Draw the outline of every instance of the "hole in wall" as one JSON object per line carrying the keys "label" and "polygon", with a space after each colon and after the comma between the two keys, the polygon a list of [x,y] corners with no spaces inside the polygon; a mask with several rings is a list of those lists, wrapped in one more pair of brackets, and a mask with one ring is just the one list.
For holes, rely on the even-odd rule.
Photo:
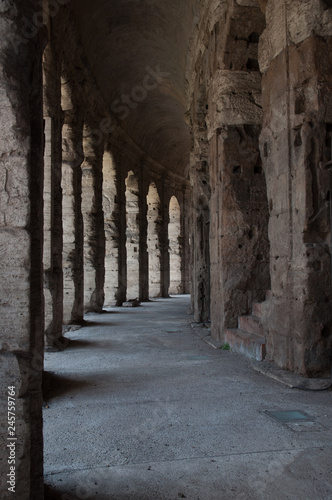
{"label": "hole in wall", "polygon": [[271,198],[269,201],[269,211],[272,212],[273,208],[273,201]]}
{"label": "hole in wall", "polygon": [[251,240],[254,236],[254,231],[253,230],[249,230],[248,235],[249,239]]}
{"label": "hole in wall", "polygon": [[262,261],[263,259],[263,255],[262,254],[258,254],[256,258],[258,261]]}
{"label": "hole in wall", "polygon": [[330,335],[330,329],[329,325],[326,324],[322,329],[321,334],[322,337],[324,338],[328,338]]}
{"label": "hole in wall", "polygon": [[314,261],[312,265],[312,266],[315,272],[316,271],[320,271],[321,269],[321,262],[319,261]]}
{"label": "hole in wall", "polygon": [[254,174],[262,174],[262,167],[257,165],[257,166],[254,167]]}
{"label": "hole in wall", "polygon": [[249,35],[248,40],[248,42],[251,43],[259,43],[260,36],[257,32],[253,32]]}
{"label": "hole in wall", "polygon": [[332,8],[332,0],[322,0],[323,5],[324,9],[328,9]]}
{"label": "hole in wall", "polygon": [[249,71],[259,71],[260,69],[259,65],[258,60],[251,58],[250,57],[247,61],[246,65],[246,69]]}
{"label": "hole in wall", "polygon": [[302,140],[301,133],[298,131],[296,134],[294,142],[294,146],[297,147],[301,146],[302,144]]}
{"label": "hole in wall", "polygon": [[297,95],[295,99],[295,113],[296,115],[304,113],[306,109],[305,106],[305,97],[302,91],[298,91]]}
{"label": "hole in wall", "polygon": [[242,170],[241,166],[237,166],[233,167],[233,174],[241,174]]}

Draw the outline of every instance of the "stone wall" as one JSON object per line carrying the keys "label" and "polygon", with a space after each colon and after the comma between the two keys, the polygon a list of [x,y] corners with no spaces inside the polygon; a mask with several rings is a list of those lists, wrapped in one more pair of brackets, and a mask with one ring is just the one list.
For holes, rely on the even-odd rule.
{"label": "stone wall", "polygon": [[[225,329],[236,326],[238,316],[250,312],[253,301],[263,299],[270,285],[269,272],[269,246],[267,234],[268,211],[265,180],[259,149],[259,140],[262,119],[261,100],[261,77],[258,64],[258,41],[264,27],[264,16],[255,2],[229,2],[217,8],[212,2],[208,7],[209,16],[202,15],[201,31],[205,31],[205,36],[201,35],[201,44],[197,46],[196,60],[192,80],[192,99],[190,117],[193,132],[191,174],[193,193],[194,235],[193,302],[196,321],[205,321],[211,317],[213,336],[222,340]],[[214,19],[214,25],[206,24],[205,18]]]}
{"label": "stone wall", "polygon": [[264,322],[267,334],[267,356],[280,366],[311,376],[329,373],[331,362],[331,298],[330,265],[331,257],[329,212],[330,184],[330,175],[322,162],[332,159],[329,135],[331,119],[331,84],[332,74],[331,43],[332,9],[324,2],[316,1],[288,2],[281,0],[277,2],[268,1],[266,11],[267,27],[260,42],[260,65],[263,72],[263,101],[264,119],[261,140],[261,149],[267,181],[267,188],[270,210],[269,235],[271,247],[271,267],[272,295],[265,312]]}

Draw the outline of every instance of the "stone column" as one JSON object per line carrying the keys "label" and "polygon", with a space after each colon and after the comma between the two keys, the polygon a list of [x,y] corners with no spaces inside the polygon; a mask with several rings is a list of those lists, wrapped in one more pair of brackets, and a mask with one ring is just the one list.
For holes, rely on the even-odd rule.
{"label": "stone column", "polygon": [[118,289],[116,297],[116,305],[120,306],[126,301],[127,293],[127,261],[126,238],[126,174],[121,155],[117,153],[114,155],[116,171],[116,179],[118,202],[118,213],[116,219],[116,224],[118,236]]}
{"label": "stone column", "polygon": [[140,239],[139,232],[140,228],[139,223],[140,214],[139,209],[139,188],[138,175],[131,170],[130,170],[126,179],[126,244],[127,266],[127,301],[139,298],[140,290],[139,277],[139,249]]}
{"label": "stone column", "polygon": [[329,173],[323,163],[331,159],[331,145],[327,138],[327,131],[332,121],[331,83],[332,79],[332,10],[327,2],[315,0],[292,1],[280,0],[274,1],[267,2],[266,15],[267,27],[260,41],[260,66],[263,73],[263,100],[264,120],[261,138],[261,150],[266,177],[270,212],[269,233],[271,248],[271,265],[272,295],[264,316],[264,323],[267,334],[267,356],[280,366],[310,376],[329,374],[331,365],[331,281],[330,262],[331,258],[329,208],[330,188]]}
{"label": "stone column", "polygon": [[117,181],[116,168],[111,153],[106,150],[103,157],[103,204],[105,235],[105,284],[104,288],[105,292],[105,307],[111,307],[117,305],[117,298],[119,287],[119,251],[120,247],[119,240],[119,218],[120,212],[117,191]]}
{"label": "stone column", "polygon": [[207,65],[205,53],[198,65],[201,69],[201,73],[197,75],[195,89],[191,111],[191,133],[190,178],[192,189],[192,202],[191,209],[192,221],[191,232],[192,264],[191,279],[192,307],[196,322],[202,322],[209,321],[210,317],[210,235],[210,198],[211,194],[209,149],[206,118],[208,108],[206,91],[208,75],[202,72]]}
{"label": "stone column", "polygon": [[100,138],[95,136],[90,127],[86,125],[84,128],[83,141],[84,161],[82,165],[82,208],[84,232],[84,306],[85,312],[94,312],[98,313],[102,312],[104,301],[104,289],[105,273],[104,269],[105,255],[105,245],[104,222],[102,200],[102,196],[103,176],[102,172],[103,146],[100,142]]}
{"label": "stone column", "polygon": [[149,301],[149,260],[147,243],[148,229],[148,224],[147,215],[148,209],[147,202],[147,198],[149,186],[146,178],[144,166],[145,165],[141,164],[139,174],[139,240],[139,297],[140,301]]}
{"label": "stone column", "polygon": [[169,206],[169,215],[168,236],[169,242],[170,264],[170,279],[169,294],[177,294],[182,293],[183,289],[182,274],[182,266],[183,262],[182,255],[182,210],[178,199],[179,195],[177,192],[177,196],[173,195],[171,198]]}
{"label": "stone column", "polygon": [[[1,148],[0,169],[0,271],[1,291],[0,304],[1,326],[1,427],[1,447],[3,455],[0,468],[2,477],[1,490],[3,499],[16,498],[24,499],[43,498],[43,453],[41,384],[42,380],[44,339],[43,288],[43,125],[42,90],[42,45],[38,30],[33,24],[33,16],[39,7],[20,1],[2,2],[0,10],[0,30],[1,34],[0,65]],[[15,437],[8,428],[8,396],[14,397],[10,401],[15,403]],[[10,447],[15,452],[15,477],[12,484],[8,483],[10,470],[8,460]],[[22,18],[26,21],[32,29],[23,28]]]}
{"label": "stone column", "polygon": [[169,222],[169,203],[170,197],[166,189],[165,183],[163,181],[162,186],[162,190],[160,194],[161,204],[161,224],[160,239],[161,261],[161,291],[162,297],[166,298],[169,297],[170,275],[170,267],[169,244],[168,230]]}
{"label": "stone column", "polygon": [[197,322],[204,322],[209,321],[210,317],[210,186],[209,181],[210,177],[209,170],[209,164],[207,160],[195,161],[191,173],[193,188],[193,220],[192,235],[193,243],[192,247],[194,263],[193,270],[192,285],[194,317]]}
{"label": "stone column", "polygon": [[45,143],[44,156],[44,284],[45,314],[45,348],[49,350],[63,348],[65,343],[62,335],[63,313],[63,285],[62,262],[62,205],[61,172],[62,153],[61,142],[62,119],[61,102],[61,87],[59,62],[54,54],[51,41],[45,50],[43,63],[44,75],[44,139]]}
{"label": "stone column", "polygon": [[160,230],[161,221],[160,208],[160,198],[156,184],[153,181],[150,185],[147,199],[148,211],[147,215],[148,223],[148,263],[149,285],[149,297],[161,297],[161,269]]}
{"label": "stone column", "polygon": [[64,111],[64,123],[62,131],[62,180],[63,202],[63,262],[64,284],[64,324],[76,323],[80,324],[83,320],[84,309],[83,305],[84,301],[83,294],[84,289],[83,254],[83,221],[81,208],[82,180],[82,172],[81,165],[84,159],[82,142],[83,130],[83,120],[72,100],[71,90],[68,84],[64,79],[62,87],[62,107]]}
{"label": "stone column", "polygon": [[191,224],[192,226],[191,217],[191,204],[192,194],[189,186],[184,186],[183,191],[183,202],[182,225],[183,243],[182,256],[183,262],[182,267],[182,271],[183,291],[186,295],[191,293],[191,263],[190,238]]}

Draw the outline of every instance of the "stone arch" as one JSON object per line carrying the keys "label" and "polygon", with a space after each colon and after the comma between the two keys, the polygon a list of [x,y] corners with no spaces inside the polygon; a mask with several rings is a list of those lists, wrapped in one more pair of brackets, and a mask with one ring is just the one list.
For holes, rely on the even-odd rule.
{"label": "stone arch", "polygon": [[161,294],[161,267],[160,228],[161,230],[160,198],[156,184],[152,182],[149,187],[147,198],[148,212],[147,210],[148,230],[147,245],[148,249],[149,271],[149,297],[159,297]]}
{"label": "stone arch", "polygon": [[170,270],[170,277],[169,294],[178,294],[182,292],[182,274],[181,270],[182,266],[182,262],[181,254],[182,256],[181,239],[181,210],[179,202],[176,196],[174,194],[169,201],[169,222],[168,226],[169,248]]}
{"label": "stone arch", "polygon": [[140,294],[139,285],[139,229],[139,187],[138,176],[132,170],[128,172],[126,180],[126,249],[127,259],[127,300],[132,300],[138,298]]}

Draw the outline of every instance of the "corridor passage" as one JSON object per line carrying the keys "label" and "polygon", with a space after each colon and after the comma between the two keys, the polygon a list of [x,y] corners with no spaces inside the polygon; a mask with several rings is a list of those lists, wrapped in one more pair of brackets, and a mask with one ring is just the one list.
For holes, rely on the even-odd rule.
{"label": "corridor passage", "polygon": [[[182,295],[153,301],[136,308],[112,308],[102,314],[87,314],[84,328],[65,334],[71,342],[65,351],[46,354],[45,370],[47,371],[44,416],[45,466],[45,481],[49,489],[45,498],[99,500],[176,500],[183,497],[192,500],[252,499],[257,500],[319,500],[332,499],[332,391],[308,392],[290,388],[255,371],[252,362],[230,351],[215,348],[207,342],[209,329],[190,326],[194,318],[188,314],[190,297]],[[266,411],[288,411],[301,412],[309,420],[281,422],[271,417]]]}

